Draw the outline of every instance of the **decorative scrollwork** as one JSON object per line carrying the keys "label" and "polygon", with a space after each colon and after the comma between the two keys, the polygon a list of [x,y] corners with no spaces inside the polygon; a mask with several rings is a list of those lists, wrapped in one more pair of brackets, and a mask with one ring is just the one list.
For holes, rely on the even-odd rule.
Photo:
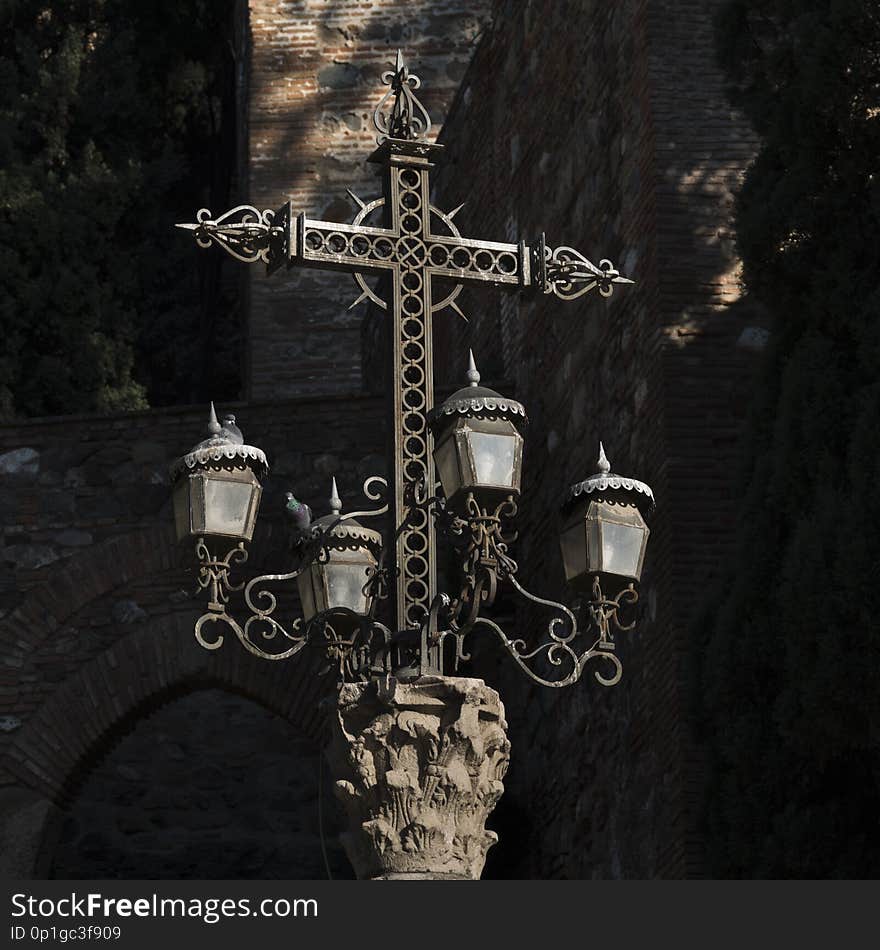
{"label": "decorative scrollwork", "polygon": [[495,601],[499,578],[514,575],[518,564],[508,555],[508,547],[516,538],[516,533],[505,528],[516,516],[518,509],[514,495],[506,496],[491,510],[479,504],[471,492],[464,497],[464,514],[458,514],[441,507],[437,511],[437,522],[459,550],[463,586],[459,598],[461,602],[474,600],[478,579],[482,579],[483,585],[479,600],[489,606]]}
{"label": "decorative scrollwork", "polygon": [[203,208],[197,212],[195,223],[180,223],[175,227],[193,231],[198,247],[207,248],[213,243],[238,260],[247,263],[270,262],[271,240],[273,235],[282,233],[283,229],[273,224],[275,212],[268,209],[261,211],[250,205],[239,205],[214,220],[209,209]]}
{"label": "decorative scrollwork", "polygon": [[[213,640],[206,639],[202,629],[208,624],[222,623],[231,629],[244,647],[251,653],[264,659],[277,660],[286,659],[301,651],[309,640],[309,631],[308,625],[304,631],[302,618],[294,619],[289,631],[273,615],[277,605],[277,598],[271,591],[263,589],[254,592],[254,587],[258,584],[289,581],[300,575],[309,565],[312,556],[310,551],[297,570],[284,574],[269,574],[256,577],[245,584],[240,584],[230,589],[237,590],[244,589],[245,602],[253,613],[248,617],[243,626],[226,610],[227,597],[221,602],[209,602],[209,611],[196,620],[195,633],[197,642],[206,649],[215,650],[222,646],[225,637],[218,630]],[[259,643],[273,640],[279,635],[291,644],[287,649],[274,652],[263,648]]]}
{"label": "decorative scrollwork", "polygon": [[220,558],[212,555],[204,539],[200,537],[196,543],[196,555],[199,560],[199,572],[197,578],[199,590],[209,590],[209,610],[214,611],[222,611],[229,600],[230,592],[241,590],[245,583],[233,584],[230,579],[230,572],[247,561],[248,553],[242,541]]}
{"label": "decorative scrollwork", "polygon": [[383,476],[373,475],[364,480],[362,492],[369,501],[380,501],[384,498],[384,504],[375,509],[346,512],[340,516],[339,521],[342,522],[356,518],[361,519],[381,516],[387,513],[389,509],[388,496],[388,482]]}
{"label": "decorative scrollwork", "polygon": [[[508,545],[516,535],[505,532],[503,525],[515,517],[517,508],[514,496],[508,496],[492,510],[480,505],[472,494],[467,494],[460,512],[450,512],[442,498],[424,500],[426,505],[432,505],[438,525],[457,547],[462,581],[460,595],[454,599],[443,593],[435,597],[429,616],[422,628],[421,671],[443,672],[445,661],[445,642],[454,641],[453,665],[456,673],[460,663],[469,659],[465,639],[481,626],[496,635],[511,657],[530,678],[542,685],[555,688],[571,685],[579,679],[586,665],[595,659],[612,665],[611,675],[604,675],[601,669],[594,671],[595,678],[602,686],[613,686],[621,680],[623,666],[614,652],[613,630],[629,631],[635,624],[622,622],[618,612],[621,607],[635,604],[639,596],[631,583],[612,598],[603,592],[599,576],[594,576],[590,598],[572,609],[559,602],[537,596],[526,589],[516,577],[518,566],[508,553]],[[481,616],[481,608],[494,602],[499,586],[506,582],[524,599],[537,606],[549,608],[553,614],[547,623],[545,641],[533,648],[522,638],[511,639],[495,621]],[[534,664],[542,662],[555,676],[536,670]],[[578,650],[578,638],[590,644],[585,650]]]}
{"label": "decorative scrollwork", "polygon": [[[225,636],[215,627],[213,640],[206,636],[208,625],[225,624],[249,652],[263,659],[282,660],[294,656],[312,642],[322,647],[344,681],[366,677],[376,656],[388,654],[386,649],[375,650],[376,637],[384,645],[391,640],[391,632],[372,616],[361,616],[346,608],[334,608],[318,614],[307,621],[297,617],[287,626],[275,615],[279,598],[265,585],[288,583],[301,575],[311,564],[329,560],[329,537],[338,525],[356,518],[378,517],[388,512],[388,501],[376,509],[341,514],[315,532],[299,548],[299,567],[286,573],[259,575],[246,582],[233,584],[229,577],[233,566],[244,563],[249,555],[241,542],[222,558],[213,556],[204,540],[200,538],[195,549],[200,561],[199,587],[210,590],[208,611],[195,622],[196,641],[206,649],[215,650],[222,646]],[[369,501],[377,502],[387,495],[387,482],[381,475],[367,477],[363,485],[363,493]],[[244,603],[251,613],[242,624],[227,611],[230,592],[243,591]],[[380,567],[370,573],[366,585],[371,593],[380,597],[386,592],[388,571]],[[273,641],[281,643],[283,648],[275,651],[267,648]],[[334,545],[338,546],[345,541],[334,535]]]}
{"label": "decorative scrollwork", "polygon": [[[379,133],[377,141],[380,145],[388,138],[410,141],[424,139],[428,134],[432,125],[431,119],[423,105],[414,94],[414,90],[420,88],[421,80],[415,73],[411,73],[403,59],[402,52],[398,50],[394,69],[382,73],[382,82],[390,86],[373,113],[373,125]],[[393,95],[393,102],[388,110],[384,112],[386,104]]]}
{"label": "decorative scrollwork", "polygon": [[366,681],[371,674],[387,672],[388,645],[392,642],[391,630],[373,617],[365,617],[344,608],[337,608],[324,613],[316,627],[328,664],[322,672],[326,674],[334,668],[341,682]]}
{"label": "decorative scrollwork", "polygon": [[[537,605],[551,608],[555,614],[548,623],[547,632],[549,639],[530,650],[523,639],[510,640],[496,623],[479,617],[474,625],[486,626],[498,635],[511,656],[531,678],[542,685],[558,688],[570,685],[579,679],[587,663],[597,658],[610,662],[614,668],[613,676],[607,677],[597,670],[593,672],[595,677],[602,686],[612,686],[619,682],[622,675],[622,664],[613,651],[615,647],[610,635],[610,622],[616,620],[617,601],[607,601],[602,595],[598,577],[594,581],[594,598],[598,597],[598,602],[591,600],[586,606],[592,623],[582,629],[574,612],[563,604],[535,595],[525,589],[512,574],[507,579],[520,596]],[[527,662],[542,657],[552,667],[562,669],[567,675],[550,679],[540,676]],[[588,649],[579,654],[573,645],[576,638],[594,629],[598,635]],[[595,624],[595,604],[614,605],[613,613],[607,613],[608,624],[603,626]],[[630,629],[619,625],[619,629]]]}
{"label": "decorative scrollwork", "polygon": [[546,246],[543,234],[536,251],[538,258],[537,262],[538,282],[544,294],[551,293],[564,300],[573,300],[598,287],[600,294],[605,297],[610,297],[613,291],[613,284],[633,284],[632,280],[622,276],[609,259],[602,259],[597,266],[572,247],[562,246],[552,249]]}

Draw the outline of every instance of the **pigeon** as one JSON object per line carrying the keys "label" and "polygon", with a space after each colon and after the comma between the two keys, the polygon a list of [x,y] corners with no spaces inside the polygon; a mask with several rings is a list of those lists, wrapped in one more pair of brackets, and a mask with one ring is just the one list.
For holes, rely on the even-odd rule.
{"label": "pigeon", "polygon": [[230,442],[236,444],[243,444],[244,442],[242,431],[237,426],[235,422],[235,416],[230,413],[224,414],[221,430],[221,434]]}
{"label": "pigeon", "polygon": [[285,517],[290,527],[292,546],[297,547],[303,542],[311,525],[312,519],[312,512],[308,505],[297,500],[291,492],[285,492]]}

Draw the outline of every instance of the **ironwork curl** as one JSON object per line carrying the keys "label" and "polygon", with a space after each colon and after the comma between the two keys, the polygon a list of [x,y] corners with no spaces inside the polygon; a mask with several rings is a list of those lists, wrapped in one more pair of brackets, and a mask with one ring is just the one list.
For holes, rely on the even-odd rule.
{"label": "ironwork curl", "polygon": [[[614,652],[613,630],[631,630],[635,624],[622,622],[618,612],[621,607],[635,605],[638,596],[632,583],[611,597],[603,592],[599,575],[593,577],[590,598],[574,610],[559,602],[533,594],[517,579],[518,564],[507,554],[508,544],[516,536],[506,534],[502,525],[517,515],[517,505],[513,496],[506,497],[492,509],[480,505],[471,492],[466,496],[460,513],[451,513],[441,499],[435,499],[435,516],[439,525],[452,539],[459,551],[461,590],[456,600],[440,594],[435,599],[422,634],[423,668],[443,672],[445,642],[452,638],[455,645],[453,660],[456,673],[460,663],[470,658],[464,647],[466,638],[482,626],[497,636],[509,654],[530,678],[542,685],[556,688],[570,685],[578,680],[591,660],[602,659],[613,665],[614,671],[609,677],[594,669],[595,679],[603,686],[614,686],[622,677],[622,663]],[[551,609],[554,615],[547,622],[545,641],[532,648],[523,638],[510,638],[496,622],[480,615],[481,609],[495,600],[499,586],[508,583],[518,595],[533,604]],[[541,658],[552,668],[562,668],[564,675],[551,678],[540,674],[530,663]],[[574,646],[577,638],[584,638],[591,645],[581,652]]]}
{"label": "ironwork curl", "polygon": [[271,242],[272,235],[284,233],[282,228],[273,224],[275,212],[269,209],[260,210],[250,205],[239,205],[214,219],[210,210],[202,207],[197,213],[195,223],[180,223],[175,227],[193,231],[197,245],[202,248],[208,248],[214,244],[236,259],[245,263],[270,262]]}
{"label": "ironwork curl", "polygon": [[[362,487],[363,494],[370,501],[381,501],[384,496],[387,500],[388,482],[383,476],[374,475],[366,478]],[[376,509],[354,511],[341,514],[336,524],[354,519],[362,519],[382,516],[388,512],[390,504],[386,501],[380,508]]]}
{"label": "ironwork curl", "polygon": [[[205,634],[206,625],[225,624],[249,652],[263,659],[284,660],[298,654],[314,637],[317,630],[323,638],[328,654],[338,661],[340,676],[352,676],[364,666],[363,659],[348,654],[364,649],[363,643],[369,644],[377,632],[382,634],[383,642],[390,639],[390,631],[372,615],[364,617],[346,608],[333,608],[316,615],[307,622],[296,617],[287,628],[274,614],[278,606],[277,594],[261,585],[290,582],[300,576],[312,564],[329,560],[331,537],[334,548],[360,545],[357,539],[346,540],[333,535],[336,526],[357,518],[380,517],[388,512],[388,502],[378,508],[341,514],[310,536],[300,548],[300,564],[290,572],[259,575],[246,582],[232,584],[229,574],[232,568],[247,561],[248,552],[241,541],[222,558],[213,557],[203,538],[198,540],[195,551],[201,563],[198,577],[200,589],[210,588],[209,610],[195,621],[195,638],[204,649],[215,650],[222,646],[225,637],[218,630],[214,639],[208,639]],[[361,490],[369,501],[381,501],[388,488],[385,477],[374,475],[365,479]],[[243,590],[244,603],[251,613],[242,624],[226,610],[230,593]],[[355,625],[361,633],[361,641],[347,640],[338,633],[332,624],[344,618],[345,626]],[[386,582],[388,572],[377,570],[370,575],[364,587],[374,592]],[[264,649],[258,641],[272,641],[279,637],[291,644],[286,649],[275,652]]]}
{"label": "ironwork curl", "polygon": [[196,555],[199,560],[199,573],[197,577],[199,589],[209,589],[209,607],[213,610],[220,610],[229,600],[229,594],[242,589],[245,583],[233,584],[230,579],[230,573],[234,568],[243,564],[248,560],[248,553],[242,541],[236,545],[222,558],[213,557],[203,537],[197,539],[196,546]]}
{"label": "ironwork curl", "polygon": [[631,279],[623,277],[609,259],[602,259],[597,267],[576,249],[566,246],[561,246],[554,249],[548,248],[542,235],[537,251],[540,277],[539,281],[545,294],[553,294],[563,300],[574,300],[597,287],[602,297],[611,297],[614,284],[630,284],[634,283]]}

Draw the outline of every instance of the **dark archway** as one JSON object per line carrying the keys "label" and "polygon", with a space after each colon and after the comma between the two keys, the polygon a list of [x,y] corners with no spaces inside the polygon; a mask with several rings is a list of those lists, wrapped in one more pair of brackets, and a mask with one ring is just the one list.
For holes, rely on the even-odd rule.
{"label": "dark archway", "polygon": [[79,879],[326,879],[328,865],[334,879],[353,876],[338,841],[339,817],[326,774],[319,800],[321,758],[315,745],[288,722],[252,700],[218,688],[200,688],[182,696],[137,721],[80,782],[62,816],[49,877]]}

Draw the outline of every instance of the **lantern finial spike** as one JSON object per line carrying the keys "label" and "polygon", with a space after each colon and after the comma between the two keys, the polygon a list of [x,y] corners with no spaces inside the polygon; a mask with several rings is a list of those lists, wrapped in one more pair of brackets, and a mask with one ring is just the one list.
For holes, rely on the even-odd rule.
{"label": "lantern finial spike", "polygon": [[221,427],[218,421],[213,401],[210,404],[210,408],[208,426],[209,435],[217,435],[220,431]]}
{"label": "lantern finial spike", "polygon": [[481,378],[476,366],[472,349],[469,349],[469,363],[466,376],[471,386],[474,387],[478,386]]}
{"label": "lantern finial spike", "polygon": [[330,506],[331,510],[334,515],[340,515],[342,508],[342,503],[339,494],[335,477],[333,475],[330,500]]}
{"label": "lantern finial spike", "polygon": [[605,453],[603,444],[600,440],[599,446],[598,469],[603,474],[607,474],[610,470],[610,464]]}

